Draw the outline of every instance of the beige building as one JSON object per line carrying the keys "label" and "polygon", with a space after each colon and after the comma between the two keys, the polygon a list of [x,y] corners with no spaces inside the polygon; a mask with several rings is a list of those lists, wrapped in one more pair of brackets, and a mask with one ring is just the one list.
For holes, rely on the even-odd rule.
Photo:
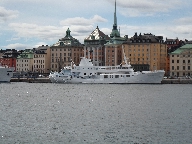
{"label": "beige building", "polygon": [[187,44],[183,46],[174,51],[175,52],[170,53],[170,76],[176,77],[175,76],[179,77],[186,76],[192,76],[192,44]]}
{"label": "beige building", "polygon": [[32,50],[33,49],[26,49],[17,57],[16,62],[16,71],[19,72],[32,72],[33,70],[33,54],[34,54]]}
{"label": "beige building", "polygon": [[46,46],[43,45],[41,46],[36,49],[35,48],[33,59],[33,72],[40,73],[38,74],[42,74],[46,73],[46,74],[50,73],[50,48],[47,44]]}
{"label": "beige building", "polygon": [[69,27],[68,30],[66,32],[66,36],[63,38],[59,39],[59,41],[57,43],[50,47],[51,51],[50,50],[51,56],[51,70],[54,71],[60,71],[63,67],[68,66],[70,66],[72,61],[73,61],[75,65],[79,65],[80,61],[80,58],[83,57],[83,51],[84,47],[83,46],[77,39],[73,38],[70,34],[71,30],[70,32]]}
{"label": "beige building", "polygon": [[[151,34],[137,35],[137,33],[134,33],[136,34],[121,46],[123,47],[126,57],[129,58],[130,63],[135,65],[138,64],[138,65],[147,64],[151,67],[148,69],[152,71],[155,70],[165,70],[165,72],[167,71],[166,69],[167,51],[167,47],[163,40],[163,37],[161,36],[156,36]],[[123,62],[123,59],[122,60]]]}

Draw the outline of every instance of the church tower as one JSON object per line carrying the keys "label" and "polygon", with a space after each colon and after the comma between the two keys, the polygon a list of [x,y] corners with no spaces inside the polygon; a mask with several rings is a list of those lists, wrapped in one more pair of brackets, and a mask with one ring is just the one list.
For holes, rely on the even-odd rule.
{"label": "church tower", "polygon": [[116,9],[116,0],[115,1],[115,7],[114,18],[114,22],[112,31],[110,35],[111,38],[116,37],[120,37],[120,33],[117,28],[117,22]]}

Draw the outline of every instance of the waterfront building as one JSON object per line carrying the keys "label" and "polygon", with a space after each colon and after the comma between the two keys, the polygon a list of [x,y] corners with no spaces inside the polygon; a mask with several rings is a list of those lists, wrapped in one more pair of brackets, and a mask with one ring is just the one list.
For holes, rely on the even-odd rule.
{"label": "waterfront building", "polygon": [[2,66],[15,67],[15,71],[16,69],[16,59],[19,54],[20,54],[17,50],[13,49],[6,49],[3,53],[2,55],[1,53],[0,62]]}
{"label": "waterfront building", "polygon": [[170,53],[170,76],[175,77],[175,76],[179,77],[186,76],[192,76],[192,44],[188,44],[181,46],[181,47],[174,51],[175,52]]}
{"label": "waterfront building", "polygon": [[105,45],[105,65],[108,66],[112,66],[120,64],[122,61],[122,50],[121,46],[123,42],[125,42],[128,38],[128,36],[126,35],[123,37],[120,36],[120,27],[118,31],[117,24],[116,7],[116,0],[115,2],[115,7],[114,18],[114,22],[112,31],[110,35],[110,39]]}
{"label": "waterfront building", "polygon": [[33,72],[35,73],[42,74],[46,74],[50,73],[50,48],[47,44],[46,46],[42,45],[42,46],[37,47],[39,48],[34,49],[33,62]]}
{"label": "waterfront building", "polygon": [[170,76],[170,53],[174,51],[183,45],[184,45],[185,42],[181,40],[177,39],[179,38],[174,39],[166,38],[165,44],[166,42],[167,46],[167,65],[166,63],[167,69],[166,67],[167,71],[167,76]]}
{"label": "waterfront building", "polygon": [[126,57],[127,57],[130,59],[128,60],[132,65],[139,66],[138,70],[144,70],[148,69],[152,71],[157,70],[165,70],[165,72],[167,72],[166,68],[167,46],[163,39],[163,36],[157,36],[150,34],[152,33],[142,35],[140,34],[135,33],[135,35],[122,44]]}
{"label": "waterfront building", "polygon": [[84,40],[84,56],[92,60],[93,65],[96,66],[101,66],[105,65],[105,58],[104,51],[105,53],[105,48],[104,44],[105,44],[110,40],[109,36],[104,34],[98,27],[98,25],[95,30],[86,38]]}
{"label": "waterfront building", "polygon": [[32,49],[26,49],[17,57],[16,62],[16,71],[19,72],[32,72],[33,70],[33,57],[34,53]]}
{"label": "waterfront building", "polygon": [[4,53],[5,51],[6,53],[6,50],[2,50],[1,48],[0,53],[0,57],[1,59]]}
{"label": "waterfront building", "polygon": [[60,71],[63,67],[68,66],[70,66],[72,61],[73,61],[75,65],[78,65],[80,62],[80,57],[83,57],[83,50],[84,48],[82,44],[76,39],[71,36],[69,27],[66,32],[66,36],[63,38],[59,39],[59,41],[52,46],[50,47],[51,61],[51,70],[54,71]]}

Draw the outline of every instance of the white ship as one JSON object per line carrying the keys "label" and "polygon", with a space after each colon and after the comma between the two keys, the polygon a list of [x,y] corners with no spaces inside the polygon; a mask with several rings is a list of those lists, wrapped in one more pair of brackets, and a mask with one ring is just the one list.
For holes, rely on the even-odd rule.
{"label": "white ship", "polygon": [[14,67],[1,66],[0,64],[0,82],[10,82],[11,78],[13,75]]}
{"label": "white ship", "polygon": [[145,83],[154,84],[160,84],[164,76],[165,71],[164,70],[150,71],[134,72],[134,70],[130,64],[130,61],[128,64],[124,53],[124,64],[122,64],[115,66],[93,66],[93,64],[90,59],[85,58],[85,57],[81,58],[81,60],[79,66],[73,65],[70,66],[72,67],[66,67],[60,72],[51,72],[49,76],[50,79],[52,83],[96,83],[101,84],[105,83],[124,84],[129,84],[127,83],[134,84],[147,84]]}

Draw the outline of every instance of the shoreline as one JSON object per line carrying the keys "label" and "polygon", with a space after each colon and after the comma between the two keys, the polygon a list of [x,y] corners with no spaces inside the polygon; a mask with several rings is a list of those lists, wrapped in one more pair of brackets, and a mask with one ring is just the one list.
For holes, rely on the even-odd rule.
{"label": "shoreline", "polygon": [[[50,79],[48,78],[13,78],[9,81],[12,82],[21,82],[36,83],[51,83]],[[161,83],[162,84],[192,84],[192,79],[163,79]]]}

